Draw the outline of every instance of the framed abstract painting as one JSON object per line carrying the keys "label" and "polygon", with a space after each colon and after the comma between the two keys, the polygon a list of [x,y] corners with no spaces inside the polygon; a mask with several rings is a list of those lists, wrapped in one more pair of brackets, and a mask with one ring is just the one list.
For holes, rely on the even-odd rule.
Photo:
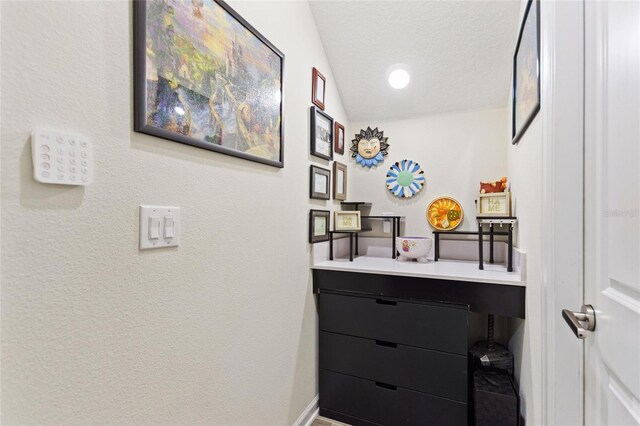
{"label": "framed abstract painting", "polygon": [[227,4],[220,0],[134,0],[134,130],[173,141],[277,167],[284,167],[283,96],[284,55],[271,43]]}
{"label": "framed abstract painting", "polygon": [[529,0],[526,8],[517,43],[513,61],[512,120],[512,143],[516,144],[525,132],[540,109],[540,43],[539,0]]}

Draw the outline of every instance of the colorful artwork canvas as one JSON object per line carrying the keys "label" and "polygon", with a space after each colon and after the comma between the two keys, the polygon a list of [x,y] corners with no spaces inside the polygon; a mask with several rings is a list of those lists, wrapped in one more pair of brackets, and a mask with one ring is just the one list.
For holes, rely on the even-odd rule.
{"label": "colorful artwork canvas", "polygon": [[514,57],[513,86],[512,125],[512,142],[516,144],[522,136],[540,108],[539,52],[539,15],[538,0],[529,0],[522,25]]}
{"label": "colorful artwork canvas", "polygon": [[283,78],[284,55],[223,1],[203,0],[134,0],[136,45],[135,52],[135,109],[135,130],[183,143],[283,168]]}

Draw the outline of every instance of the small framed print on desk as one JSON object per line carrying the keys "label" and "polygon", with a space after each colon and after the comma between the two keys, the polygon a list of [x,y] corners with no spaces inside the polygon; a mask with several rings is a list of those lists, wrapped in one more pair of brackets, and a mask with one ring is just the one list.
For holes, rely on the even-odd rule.
{"label": "small framed print on desk", "polygon": [[336,211],[334,221],[334,231],[361,231],[361,211]]}
{"label": "small framed print on desk", "polygon": [[507,217],[511,216],[511,202],[510,192],[504,192],[500,193],[493,193],[479,194],[479,197],[477,207],[477,217]]}

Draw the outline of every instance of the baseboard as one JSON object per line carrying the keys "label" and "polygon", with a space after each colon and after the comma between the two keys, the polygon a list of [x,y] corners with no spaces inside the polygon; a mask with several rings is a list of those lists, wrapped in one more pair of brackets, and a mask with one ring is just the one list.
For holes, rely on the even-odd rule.
{"label": "baseboard", "polygon": [[300,415],[296,421],[294,422],[293,426],[310,426],[315,418],[318,416],[319,407],[318,406],[319,399],[319,395],[316,395],[310,403]]}

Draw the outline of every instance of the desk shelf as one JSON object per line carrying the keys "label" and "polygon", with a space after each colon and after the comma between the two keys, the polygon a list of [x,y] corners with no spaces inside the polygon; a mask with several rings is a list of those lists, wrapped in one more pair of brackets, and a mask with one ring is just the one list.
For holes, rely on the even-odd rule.
{"label": "desk shelf", "polygon": [[[484,237],[483,224],[489,224],[489,239],[490,255],[489,263],[494,264],[494,235],[507,236],[508,251],[507,272],[513,272],[513,226],[517,221],[517,217],[477,217],[478,227],[478,231],[433,231],[434,237],[434,261],[438,261],[439,257],[439,244],[441,235],[477,235],[479,246],[479,269],[484,270],[484,264],[483,247]],[[494,225],[508,225],[507,232],[494,230]]]}
{"label": "desk shelf", "polygon": [[[358,249],[359,241],[359,234],[369,231],[373,228],[367,227],[358,231],[329,231],[330,251],[330,260],[334,260],[333,251],[333,233],[342,234],[349,234],[349,260],[353,262],[354,252],[354,239],[355,241],[355,256],[359,255]],[[392,221],[392,259],[396,259],[396,238],[400,231],[400,221],[406,217],[403,216],[365,215],[367,216],[361,216],[361,219],[367,219],[390,220]]]}

